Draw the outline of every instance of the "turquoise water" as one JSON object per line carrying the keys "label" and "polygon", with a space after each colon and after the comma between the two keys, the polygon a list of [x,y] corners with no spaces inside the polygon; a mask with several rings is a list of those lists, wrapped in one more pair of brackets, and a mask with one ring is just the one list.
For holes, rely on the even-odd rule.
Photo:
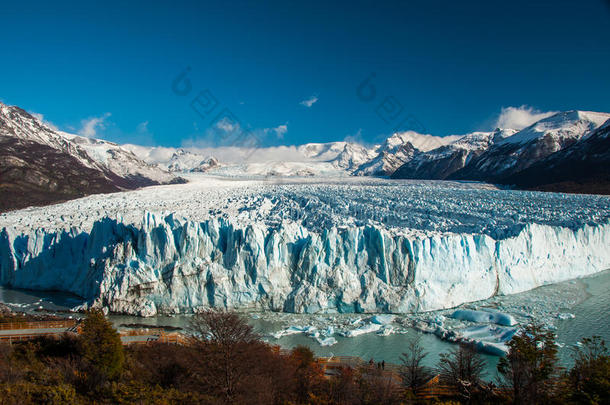
{"label": "turquoise water", "polygon": [[[503,297],[498,297],[476,304],[480,306],[492,306],[513,314],[524,313],[526,317],[538,319],[551,326],[556,327],[557,339],[562,346],[559,352],[564,365],[570,365],[570,355],[575,343],[583,337],[598,335],[610,343],[610,325],[607,319],[610,312],[610,269],[589,277],[541,287],[521,294]],[[421,343],[430,354],[424,362],[433,367],[438,360],[438,355],[455,347],[454,344],[441,340],[435,336],[408,329],[402,334],[395,334],[388,336],[380,336],[373,333],[349,338],[336,335],[337,344],[327,347],[321,346],[313,339],[302,334],[285,336],[278,340],[268,335],[284,328],[290,324],[307,324],[308,317],[315,317],[315,315],[256,314],[246,314],[256,331],[270,343],[280,345],[286,349],[299,345],[309,346],[318,356],[345,355],[358,356],[366,360],[371,359],[393,363],[399,363],[401,354],[408,339],[417,333],[421,338]],[[55,311],[68,308],[78,303],[78,297],[60,293],[50,293],[7,289],[0,286],[0,301],[13,304],[14,309],[32,311],[40,307]],[[172,326],[188,329],[189,316],[160,316],[149,318],[142,318],[131,316],[111,315],[110,318],[118,328],[122,324],[136,323],[153,326]],[[488,379],[496,376],[495,368],[499,357],[483,355],[488,365]],[[567,313],[575,315],[573,319],[557,319],[557,313]]]}
{"label": "turquoise water", "polygon": [[569,348],[584,337],[589,337],[594,335],[601,336],[606,342],[610,344],[610,323],[608,319],[610,315],[610,270],[580,280],[585,284],[585,291],[586,295],[583,301],[571,308],[570,312],[576,316],[572,319],[560,320],[557,323],[557,341],[565,345],[565,349],[560,351],[560,355],[565,364],[570,364],[570,352]]}

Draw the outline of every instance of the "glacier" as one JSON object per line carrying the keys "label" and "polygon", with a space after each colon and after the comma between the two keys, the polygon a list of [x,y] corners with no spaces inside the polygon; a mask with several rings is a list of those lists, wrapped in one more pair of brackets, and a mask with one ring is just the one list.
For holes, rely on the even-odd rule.
{"label": "glacier", "polygon": [[0,284],[15,288],[66,291],[84,298],[83,308],[100,307],[113,312],[147,316],[196,312],[209,307],[251,309],[303,313],[406,313],[449,308],[498,295],[525,291],[545,284],[580,277],[610,268],[610,199],[605,197],[560,195],[490,189],[485,185],[439,182],[341,181],[316,184],[311,180],[281,184],[227,181],[205,177],[185,185],[161,186],[104,196],[92,196],[44,208],[33,208],[0,214]]}

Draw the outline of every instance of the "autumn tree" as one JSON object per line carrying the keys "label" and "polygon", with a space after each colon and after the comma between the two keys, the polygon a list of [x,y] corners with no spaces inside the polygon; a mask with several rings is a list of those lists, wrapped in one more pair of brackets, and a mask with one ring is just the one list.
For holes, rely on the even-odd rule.
{"label": "autumn tree", "polygon": [[416,396],[418,392],[433,376],[432,370],[423,364],[424,359],[426,358],[428,354],[421,345],[421,337],[417,335],[407,340],[406,351],[401,356],[401,363],[400,373],[402,381],[404,387],[409,390]]}
{"label": "autumn tree", "polygon": [[296,396],[299,403],[308,403],[311,395],[322,377],[321,370],[316,363],[314,353],[307,346],[297,346],[290,352],[290,359],[293,363],[295,368],[294,376],[295,382]]}
{"label": "autumn tree", "polygon": [[342,367],[337,372],[337,374],[331,377],[329,383],[329,396],[333,403],[338,404],[355,404],[359,403],[359,388],[357,384],[356,371],[351,367]]}
{"label": "autumn tree", "polygon": [[513,402],[517,404],[533,404],[550,402],[553,389],[553,377],[557,375],[558,369],[557,348],[555,342],[555,334],[550,331],[544,330],[540,324],[535,323],[527,326],[507,343],[509,350],[508,354],[499,360],[498,369],[507,387],[512,391]]}
{"label": "autumn tree", "polygon": [[210,309],[194,316],[190,324],[190,328],[194,334],[193,342],[198,349],[205,363],[198,374],[205,384],[218,390],[227,403],[234,403],[240,381],[244,379],[252,369],[253,365],[264,348],[260,344],[259,337],[242,316],[235,312],[216,309]]}
{"label": "autumn tree", "polygon": [[439,360],[438,369],[441,381],[457,389],[461,396],[469,401],[472,398],[473,394],[479,387],[485,374],[485,370],[486,364],[482,357],[477,351],[474,345],[470,344],[460,344],[457,348],[453,349],[448,353],[442,353]]}

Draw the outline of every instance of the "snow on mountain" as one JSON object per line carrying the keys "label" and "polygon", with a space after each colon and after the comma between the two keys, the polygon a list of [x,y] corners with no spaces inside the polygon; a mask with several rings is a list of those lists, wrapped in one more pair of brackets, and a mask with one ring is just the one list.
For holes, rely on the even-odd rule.
{"label": "snow on mountain", "polygon": [[559,142],[567,140],[578,140],[586,134],[600,126],[610,118],[610,114],[604,113],[585,111],[568,111],[558,113],[547,118],[543,119],[520,131],[516,134],[503,140],[507,143],[527,143],[545,137],[549,137]]}
{"label": "snow on mountain", "polygon": [[58,131],[50,127],[17,106],[8,106],[0,103],[0,116],[3,128],[2,135],[43,144],[69,154],[80,161],[84,166],[104,172],[107,176],[123,180],[121,186],[125,186],[129,183],[136,183],[144,185],[169,183],[177,180],[174,176],[142,161],[133,154],[115,143],[80,136]]}
{"label": "snow on mountain", "polygon": [[66,148],[68,143],[52,129],[48,126],[32,116],[24,110],[16,106],[9,106],[0,102],[0,122],[3,136],[9,136],[24,140],[32,141],[58,149]]}
{"label": "snow on mountain", "polygon": [[346,143],[340,153],[333,159],[330,161],[337,167],[343,169],[351,173],[376,157],[377,153],[376,149],[371,149],[359,144],[353,143]]}
{"label": "snow on mountain", "polygon": [[150,164],[157,165],[171,172],[187,172],[191,171],[204,172],[219,165],[218,160],[212,156],[204,155],[193,150],[189,150],[182,148],[152,147],[148,147],[130,144],[126,144],[121,146],[132,152],[141,159]]}
{"label": "snow on mountain", "polygon": [[0,153],[0,167],[3,191],[11,194],[13,198],[3,200],[0,204],[0,210],[12,209],[32,205],[43,205],[78,197],[94,193],[105,193],[151,185],[181,181],[170,174],[140,160],[133,154],[113,143],[62,133],[47,125],[22,109],[0,103],[0,142],[2,146]]}
{"label": "snow on mountain", "polygon": [[530,166],[539,160],[575,143],[588,135],[610,118],[610,114],[578,111],[561,112],[541,120],[518,132],[499,141],[479,156],[473,159],[462,169],[449,176],[453,179],[476,180],[495,182],[502,182],[505,178]]}
{"label": "snow on mountain", "polygon": [[390,175],[399,167],[414,157],[419,151],[409,143],[398,145],[390,149],[378,148],[379,151],[376,157],[358,167],[353,173],[354,175],[361,176],[386,176]]}
{"label": "snow on mountain", "polygon": [[111,173],[125,179],[133,180],[143,185],[148,185],[170,183],[176,181],[176,177],[154,165],[148,163],[138,158],[135,154],[119,145],[114,143],[99,139],[89,138],[63,132],[56,132],[70,141],[80,149],[85,151],[89,158],[94,161],[94,166],[100,167],[103,171]]}
{"label": "snow on mountain", "polygon": [[223,164],[213,169],[208,171],[208,174],[228,177],[241,178],[266,178],[273,177],[277,178],[288,177],[329,177],[346,176],[349,174],[330,162],[308,161],[301,162],[289,161],[270,161],[272,162],[260,163],[228,164]]}
{"label": "snow on mountain", "polygon": [[521,187],[552,191],[575,192],[610,194],[610,119],[597,129],[579,141],[535,163],[524,170],[506,178],[503,182]]}
{"label": "snow on mountain", "polygon": [[423,152],[426,152],[451,143],[459,139],[460,135],[443,136],[445,137],[422,134],[412,131],[407,131],[405,132],[399,132],[394,134],[387,139],[382,146],[381,149],[385,151],[391,151],[396,149],[403,145],[410,144],[417,149]]}
{"label": "snow on mountain", "polygon": [[396,133],[390,137],[381,145],[375,148],[376,156],[356,169],[353,173],[360,176],[387,176],[391,175],[400,167],[411,160],[420,153],[435,149],[459,139],[459,136],[454,136],[440,137],[429,135],[424,135],[411,131]]}
{"label": "snow on mountain", "polygon": [[192,181],[182,185],[160,186],[102,196],[96,195],[40,209],[32,208],[0,215],[0,284],[20,288],[68,291],[85,298],[87,307],[105,307],[112,311],[149,316],[159,313],[187,313],[209,307],[248,308],[304,313],[327,312],[384,312],[401,313],[454,307],[462,303],[526,290],[549,283],[590,274],[610,267],[610,250],[606,249],[610,234],[610,203],[603,197],[483,189],[480,184],[351,178],[295,181],[287,183],[223,180],[204,175],[189,175]]}
{"label": "snow on mountain", "polygon": [[339,142],[319,143],[308,143],[297,147],[297,151],[306,157],[312,159],[320,161],[329,161],[335,159],[344,149],[348,142],[340,141]]}
{"label": "snow on mountain", "polygon": [[[220,157],[218,167],[212,167],[211,173],[233,176],[293,176],[342,175],[354,173],[358,175],[388,175],[412,156],[415,150],[426,151],[448,143],[458,138],[454,136],[446,137],[439,137],[424,135],[410,131],[392,135],[383,144],[369,147],[357,143],[344,141],[324,143],[309,143],[294,147],[289,146],[260,148],[251,153],[236,153],[249,159],[231,159],[232,153],[226,153],[228,148],[212,148],[202,149],[194,147],[184,148],[144,147],[136,145],[123,145],[127,149],[149,163],[157,164],[171,171],[190,171],[208,161],[211,154]],[[229,156],[226,160],[222,159],[222,155]]]}
{"label": "snow on mountain", "polygon": [[445,179],[468,164],[474,158],[478,156],[490,148],[496,142],[501,141],[505,138],[514,134],[517,130],[507,130],[497,129],[493,132],[476,132],[459,137],[451,143],[426,152],[417,154],[407,161],[392,174],[392,178],[401,179]]}

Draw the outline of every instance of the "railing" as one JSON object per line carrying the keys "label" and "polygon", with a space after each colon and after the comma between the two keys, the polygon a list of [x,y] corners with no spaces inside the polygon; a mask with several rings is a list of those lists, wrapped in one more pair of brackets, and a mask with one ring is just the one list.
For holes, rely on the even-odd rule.
{"label": "railing", "polygon": [[141,345],[154,343],[180,344],[185,345],[189,343],[188,338],[178,333],[171,333],[169,334],[160,329],[156,329],[152,331],[144,330],[132,331],[121,333],[121,336],[128,336],[134,338],[134,339],[123,341],[123,345]]}
{"label": "railing", "polygon": [[68,319],[64,320],[42,321],[26,321],[4,322],[0,323],[0,330],[10,330],[33,329],[40,329],[63,328],[70,328],[76,325],[77,321],[73,319]]}
{"label": "railing", "polygon": [[15,342],[25,341],[37,338],[44,336],[57,336],[57,332],[46,332],[48,333],[25,334],[0,335],[0,342],[8,343],[11,344]]}

